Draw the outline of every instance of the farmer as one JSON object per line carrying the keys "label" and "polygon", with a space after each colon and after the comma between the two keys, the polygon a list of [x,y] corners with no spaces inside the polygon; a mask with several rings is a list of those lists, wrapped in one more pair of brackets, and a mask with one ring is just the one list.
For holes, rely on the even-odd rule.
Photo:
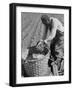
{"label": "farmer", "polygon": [[[60,70],[61,61],[63,60],[64,52],[64,28],[61,22],[57,19],[53,17],[48,17],[48,15],[44,15],[41,17],[42,23],[46,26],[45,31],[46,29],[45,34],[45,40],[44,38],[45,43],[48,43],[46,44],[50,43],[49,47],[50,46],[51,55],[50,58],[51,58],[48,63],[50,67],[51,66],[52,67],[52,62],[54,62],[55,61],[58,66],[58,70]],[[51,67],[52,73],[53,71],[53,70]],[[53,61],[50,61],[51,60]]]}

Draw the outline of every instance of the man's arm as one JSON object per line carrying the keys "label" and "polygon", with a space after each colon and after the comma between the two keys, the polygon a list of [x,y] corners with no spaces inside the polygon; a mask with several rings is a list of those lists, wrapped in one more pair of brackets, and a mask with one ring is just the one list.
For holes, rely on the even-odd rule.
{"label": "man's arm", "polygon": [[47,38],[47,40],[51,40],[55,37],[56,33],[56,30],[58,30],[62,32],[64,32],[64,28],[62,24],[58,19],[51,17],[52,23],[52,28],[50,33],[48,29]]}
{"label": "man's arm", "polygon": [[[52,25],[52,27],[51,32],[49,29],[47,35],[47,39],[45,40],[51,40],[55,37],[58,24],[58,23],[53,20]],[[50,32],[49,33],[49,31],[50,31]]]}

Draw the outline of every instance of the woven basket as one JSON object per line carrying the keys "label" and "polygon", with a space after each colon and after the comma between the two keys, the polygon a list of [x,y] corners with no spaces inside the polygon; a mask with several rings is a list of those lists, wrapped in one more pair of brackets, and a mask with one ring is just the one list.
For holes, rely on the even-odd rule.
{"label": "woven basket", "polygon": [[39,59],[41,60],[36,59],[32,60],[28,60],[24,61],[24,67],[27,74],[27,75],[31,77],[36,76],[46,76],[50,75],[50,68],[48,66],[48,59],[46,58],[44,59]]}

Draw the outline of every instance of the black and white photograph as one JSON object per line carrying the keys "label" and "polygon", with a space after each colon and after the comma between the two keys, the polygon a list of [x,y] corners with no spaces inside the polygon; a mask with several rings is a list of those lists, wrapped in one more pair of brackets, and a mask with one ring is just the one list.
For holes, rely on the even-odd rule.
{"label": "black and white photograph", "polygon": [[21,15],[21,40],[22,38],[21,42],[22,46],[21,44],[21,50],[22,54],[21,52],[22,71],[21,72],[23,77],[30,77],[47,76],[59,76],[64,75],[64,15],[62,14],[52,14],[48,13],[50,14],[44,13],[45,14],[39,13],[30,13],[22,12]]}
{"label": "black and white photograph", "polygon": [[58,84],[71,83],[71,43],[71,7],[65,6],[44,5],[20,4],[15,4],[15,3],[10,5],[10,39],[11,52],[10,61],[10,86],[24,86],[39,85]]}

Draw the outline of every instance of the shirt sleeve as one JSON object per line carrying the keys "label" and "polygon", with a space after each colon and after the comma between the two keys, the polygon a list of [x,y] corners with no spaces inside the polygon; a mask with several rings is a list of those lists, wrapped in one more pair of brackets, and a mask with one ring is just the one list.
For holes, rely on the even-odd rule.
{"label": "shirt sleeve", "polygon": [[60,21],[58,19],[54,18],[53,17],[54,28],[56,25],[56,27],[59,31],[64,32],[64,27]]}
{"label": "shirt sleeve", "polygon": [[56,33],[56,32],[58,25],[55,19],[53,18],[51,18],[52,23],[50,24],[52,24],[52,28],[50,34],[49,33],[49,29],[47,35],[47,40],[51,40],[55,37]]}
{"label": "shirt sleeve", "polygon": [[64,32],[64,28],[62,24],[58,19],[51,17],[50,16],[50,20],[52,21],[52,28],[50,34],[49,33],[49,29],[48,31],[46,40],[49,41],[47,40],[51,40],[55,37],[56,33],[56,30],[58,30],[62,32]]}

